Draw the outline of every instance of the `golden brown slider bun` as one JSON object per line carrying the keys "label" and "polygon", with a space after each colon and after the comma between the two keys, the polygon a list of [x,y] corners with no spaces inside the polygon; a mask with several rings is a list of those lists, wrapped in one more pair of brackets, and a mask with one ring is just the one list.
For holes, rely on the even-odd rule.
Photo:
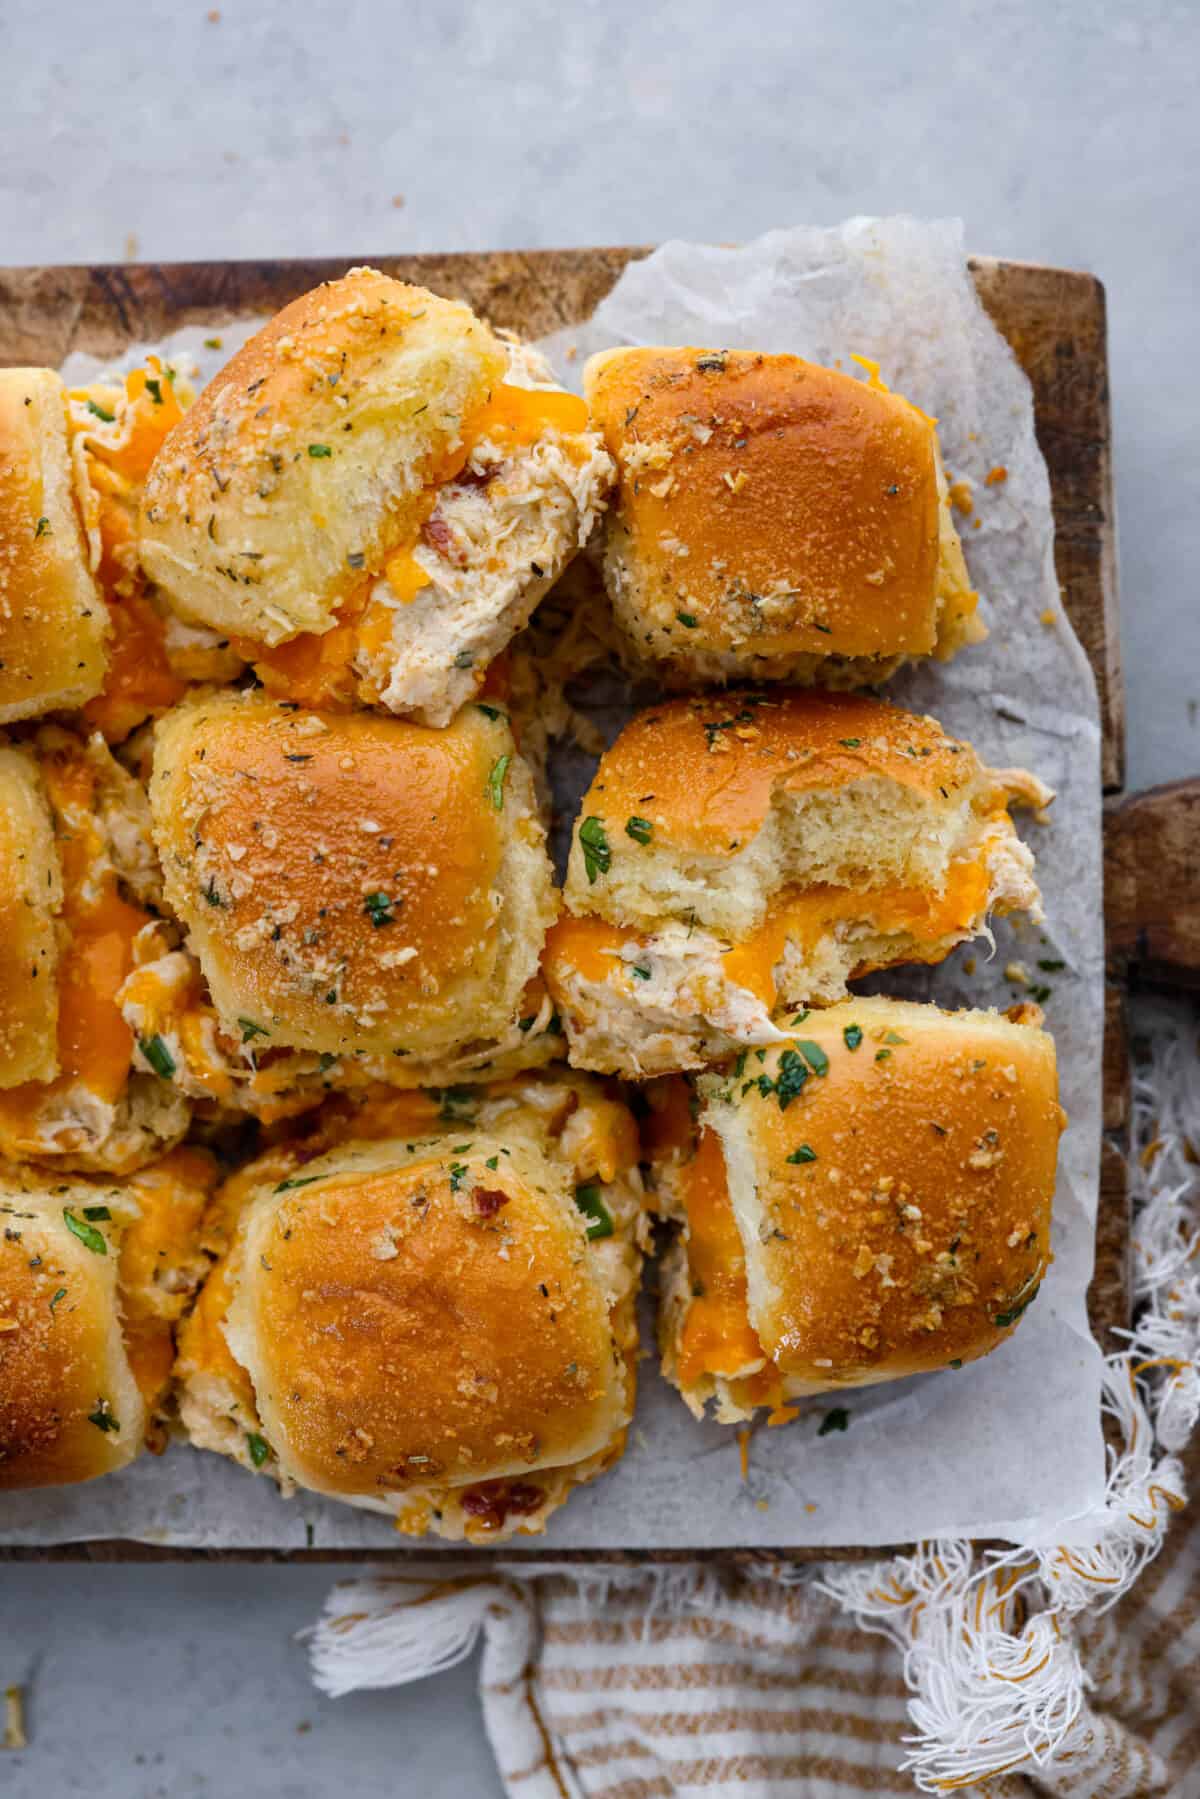
{"label": "golden brown slider bun", "polygon": [[[424,1094],[396,1094],[375,1119],[371,1139],[347,1141],[310,1160],[281,1149],[244,1171],[217,1200],[213,1239],[230,1243],[180,1338],[181,1415],[193,1441],[296,1485],[394,1516],[404,1532],[486,1541],[541,1530],[549,1513],[619,1456],[632,1409],[637,1338],[634,1310],[644,1226],[636,1131],[627,1109],[583,1076],[485,1088],[451,1125]],[[377,1136],[390,1125],[406,1135]]]}
{"label": "golden brown slider bun", "polygon": [[875,998],[849,1000],[806,1017],[802,1036],[764,1056],[741,1056],[725,1074],[699,1077],[702,1108],[692,1127],[682,1079],[653,1090],[652,1161],[658,1206],[682,1228],[663,1271],[660,1337],[664,1372],[697,1416],[714,1397],[719,1421],[733,1422],[801,1395],[960,1365],[988,1353],[1009,1334],[1036,1295],[1050,1258],[1050,1223],[1058,1141],[1065,1119],[1058,1102],[1055,1047],[1032,1006],[1007,1017],[993,1012],[945,1013],[932,1006]]}
{"label": "golden brown slider bun", "polygon": [[48,368],[0,369],[0,724],[83,704],[99,691],[105,675],[109,615],[94,582],[77,503],[68,437],[67,395],[60,377]]}
{"label": "golden brown slider bun", "polygon": [[464,306],[364,268],[293,301],[235,355],[168,439],[150,472],[142,515],[140,558],[181,618],[231,634],[278,696],[316,705],[365,703],[441,725],[479,689],[487,668],[587,536],[612,479],[611,462],[588,427],[585,403],[557,388],[537,354],[506,344]]}
{"label": "golden brown slider bun", "polygon": [[157,1156],[183,1136],[191,1115],[184,1099],[134,1067],[135,1043],[121,1011],[120,988],[134,965],[136,939],[149,923],[160,885],[145,793],[114,760],[98,735],[90,739],[46,725],[31,742],[0,750],[0,1156],[68,1169],[125,1173]]}
{"label": "golden brown slider bun", "polygon": [[988,915],[1022,908],[1041,916],[1032,855],[1016,836],[1006,807],[1013,801],[1047,804],[1051,793],[1023,771],[987,769],[969,744],[949,738],[935,721],[859,695],[777,689],[671,701],[637,715],[602,758],[575,827],[565,890],[567,911],[549,935],[544,966],[577,1066],[633,1075],[701,1067],[744,1045],[782,1041],[776,1011],[840,999],[851,977],[898,962],[938,962],[957,944],[985,929]]}
{"label": "golden brown slider bun", "polygon": [[204,1270],[196,1235],[216,1170],[211,1158],[199,1150],[177,1150],[118,1186],[82,1181],[65,1182],[11,1167],[0,1174],[0,1489],[30,1488],[88,1480],[126,1465],[144,1446],[162,1447],[163,1429],[160,1415],[174,1360],[173,1329]]}
{"label": "golden brown slider bun", "polygon": [[946,656],[984,636],[951,513],[933,420],[883,385],[874,369],[867,382],[785,355],[679,348],[614,349],[589,359],[583,374],[590,415],[619,467],[618,495],[608,522],[603,566],[610,597],[637,657],[667,664],[679,680],[749,678],[844,686],[873,684],[913,657]]}
{"label": "golden brown slider bun", "polygon": [[[364,1057],[373,1076],[406,1085],[445,1079],[502,1052],[540,1062],[554,1053],[548,1001],[526,1000],[556,903],[530,772],[516,749],[506,716],[498,707],[468,705],[444,731],[374,714],[322,714],[299,710],[256,690],[194,699],[167,716],[157,728],[150,798],[169,904],[185,926],[223,1033],[264,1061],[285,1049],[307,1051],[337,1080],[333,1065]],[[172,1066],[187,1063],[186,1031],[167,1016],[139,1026],[138,1036],[157,1035]]]}

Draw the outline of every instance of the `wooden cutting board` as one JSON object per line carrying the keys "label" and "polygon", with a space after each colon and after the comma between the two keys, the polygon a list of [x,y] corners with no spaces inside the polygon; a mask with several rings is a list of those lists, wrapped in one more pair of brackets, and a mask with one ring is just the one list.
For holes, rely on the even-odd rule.
{"label": "wooden cutting board", "polygon": [[[1109,976],[1104,1072],[1104,1142],[1095,1277],[1088,1297],[1093,1326],[1103,1347],[1116,1346],[1110,1333],[1129,1322],[1129,1212],[1122,1148],[1128,1120],[1128,1055],[1122,1007],[1131,983],[1141,979],[1200,982],[1200,779],[1123,801],[1124,740],[1104,291],[1098,279],[1085,273],[979,258],[970,267],[980,298],[1032,382],[1039,442],[1049,468],[1055,521],[1057,569],[1066,608],[1097,678],[1102,730],[1102,776],[1110,807],[1106,823],[1106,918]],[[579,249],[290,261],[34,267],[0,270],[0,364],[59,365],[73,350],[113,358],[137,342],[156,342],[187,324],[218,326],[239,318],[271,313],[297,294],[362,262],[465,301],[494,322],[532,338],[586,319],[628,263],[647,252],[637,248]],[[91,1543],[40,1550],[0,1550],[0,1557],[63,1559],[193,1559],[211,1552],[151,1548],[131,1543]],[[389,1553],[377,1551],[216,1552],[227,1558],[383,1561]],[[505,1559],[565,1558],[562,1551],[504,1546]],[[777,1559],[783,1552],[731,1552],[736,1558]],[[837,1551],[800,1551],[822,1559]]]}

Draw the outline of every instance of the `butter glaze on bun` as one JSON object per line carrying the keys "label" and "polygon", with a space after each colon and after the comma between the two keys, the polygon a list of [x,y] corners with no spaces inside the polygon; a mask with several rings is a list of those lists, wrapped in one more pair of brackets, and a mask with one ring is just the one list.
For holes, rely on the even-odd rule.
{"label": "butter glaze on bun", "polygon": [[0,369],[0,725],[83,704],[101,689],[107,664],[108,612],[94,581],[74,487],[68,431],[66,390],[59,376],[46,368]]}
{"label": "butter glaze on bun", "polygon": [[157,728],[150,799],[169,905],[185,926],[224,1032],[264,1053],[290,1047],[332,1058],[382,1057],[386,1077],[405,1083],[426,1078],[464,1053],[515,1035],[556,902],[531,777],[499,708],[467,706],[444,731],[374,714],[318,714],[282,704],[256,690],[197,699],[169,714]]}
{"label": "butter glaze on bun", "polygon": [[701,1079],[698,1125],[663,1129],[670,1112],[686,1119],[672,1093],[657,1095],[659,1141],[653,1164],[658,1204],[682,1229],[664,1271],[660,1334],[665,1373],[698,1416],[714,1397],[719,1420],[731,1422],[805,1394],[867,1384],[960,1364],[986,1354],[1010,1334],[1034,1299],[1048,1264],[1058,1141],[1065,1119],[1058,1102],[1055,1048],[1033,1006],[1006,1017],[993,1012],[945,1013],[931,1006],[876,998],[850,1000],[808,1016],[800,1038]]}
{"label": "butter glaze on bun", "polygon": [[776,1011],[840,999],[853,976],[898,962],[938,962],[952,947],[985,929],[988,915],[1020,908],[1041,915],[1031,853],[1015,834],[1009,803],[1047,804],[1050,790],[1020,770],[989,770],[967,743],[950,738],[935,721],[860,695],[770,689],[667,702],[635,716],[602,758],[575,827],[564,894],[568,911],[550,933],[544,967],[578,1066],[634,1075],[705,1066],[740,1047],[784,1040]]}
{"label": "butter glaze on bun", "polygon": [[364,268],[293,301],[235,355],[168,438],[149,472],[139,542],[143,564],[182,619],[228,632],[276,695],[309,704],[367,704],[441,725],[482,686],[488,667],[589,534],[614,472],[578,398],[558,388],[537,353],[503,341],[464,306]]}
{"label": "butter glaze on bun", "polygon": [[603,568],[611,599],[637,658],[663,663],[680,682],[750,678],[845,686],[873,684],[913,657],[946,657],[983,634],[950,510],[934,422],[878,380],[862,381],[789,355],[649,346],[603,352],[585,364],[584,386],[592,420],[618,465],[618,496],[608,522]]}
{"label": "butter glaze on bun", "polygon": [[[230,1245],[181,1340],[182,1414],[193,1440],[295,1485],[395,1516],[402,1531],[484,1541],[542,1529],[550,1511],[619,1456],[632,1409],[637,1335],[633,1312],[642,1228],[636,1133],[627,1110],[582,1076],[480,1090],[467,1116],[448,1128],[433,1105],[407,1119],[408,1136],[346,1141],[315,1158],[287,1164],[283,1151],[237,1177],[235,1203],[220,1202]],[[408,1110],[422,1095],[400,1095]]]}

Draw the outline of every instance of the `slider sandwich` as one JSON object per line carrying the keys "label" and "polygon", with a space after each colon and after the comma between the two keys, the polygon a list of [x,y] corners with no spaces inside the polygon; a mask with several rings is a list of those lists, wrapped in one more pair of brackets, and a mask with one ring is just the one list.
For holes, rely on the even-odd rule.
{"label": "slider sandwich", "polygon": [[583,375],[591,419],[617,464],[620,482],[606,528],[602,561],[606,585],[636,660],[655,662],[676,685],[741,678],[843,687],[875,684],[909,660],[931,656],[944,660],[985,635],[953,522],[934,420],[885,386],[869,363],[870,380],[859,380],[788,355],[655,347],[614,349],[589,359]]}
{"label": "slider sandwich", "polygon": [[367,269],[358,269],[293,301],[234,356],[167,440],[151,468],[142,511],[140,559],[181,620],[229,634],[275,696],[319,707],[366,705],[440,726],[482,689],[489,668],[588,535],[612,481],[612,463],[587,422],[585,403],[556,386],[537,352],[498,336],[466,307]]}
{"label": "slider sandwich", "polygon": [[541,1530],[552,1510],[619,1458],[633,1407],[637,1337],[634,1309],[644,1228],[636,1130],[627,1109],[586,1076],[526,1077],[479,1093],[447,1123],[436,1101],[417,1093],[392,1095],[354,1121],[361,1134],[323,1151],[277,1149],[236,1176],[215,1202],[208,1236],[223,1251],[182,1333],[178,1369],[181,1416],[193,1442],[274,1477],[286,1494],[297,1486],[392,1516],[402,1532],[486,1543]]}
{"label": "slider sandwich", "polygon": [[160,880],[145,792],[111,755],[98,733],[89,738],[46,724],[30,740],[0,746],[0,1156],[62,1169],[126,1173],[157,1157],[184,1136],[191,1116],[186,1099],[147,1072],[117,996],[160,899]]}
{"label": "slider sandwich", "polygon": [[1053,796],[1033,775],[985,767],[969,744],[950,738],[933,719],[911,714],[864,696],[769,689],[671,701],[636,715],[602,758],[575,826],[565,889],[566,912],[550,934],[544,965],[576,1066],[632,1076],[707,1066],[742,1047],[783,1041],[790,1010],[843,997],[849,979],[899,962],[940,962],[955,945],[986,931],[989,915],[1022,910],[1041,916],[1032,855],[1016,834],[1007,808],[1014,802],[1043,806]]}
{"label": "slider sandwich", "polygon": [[85,724],[115,743],[184,694],[188,681],[224,678],[241,667],[240,660],[209,631],[196,632],[172,619],[156,601],[137,561],[136,522],[144,474],[167,433],[181,418],[191,391],[173,368],[153,356],[119,382],[99,382],[68,391],[57,373],[45,368],[0,370],[0,724],[82,707]]}
{"label": "slider sandwich", "polygon": [[782,1423],[788,1400],[961,1365],[991,1351],[1010,1335],[1035,1299],[1048,1265],[1058,1139],[1065,1120],[1058,1102],[1055,1047],[1033,1006],[1007,1016],[992,1012],[943,1012],[932,1006],[877,998],[853,999],[808,1015],[786,1046],[741,1054],[724,1072],[700,1076],[696,1118],[683,1076],[652,1086],[648,1137],[654,1205],[677,1229],[662,1271],[659,1333],[663,1372],[697,1417],[712,1400],[719,1422],[737,1422],[766,1407]]}
{"label": "slider sandwich", "polygon": [[0,1491],[82,1482],[124,1467],[145,1447],[158,1451],[165,1445],[164,1407],[174,1359],[174,1329],[208,1264],[197,1244],[201,1219],[215,1179],[215,1164],[204,1151],[180,1148],[117,1184],[46,1177],[33,1169],[4,1168],[0,1177]]}
{"label": "slider sandwich", "polygon": [[506,715],[492,704],[469,704],[443,731],[370,712],[307,711],[257,689],[192,698],[162,720],[156,731],[149,799],[172,923],[160,923],[138,943],[137,964],[120,997],[142,1064],[165,1089],[269,1119],[316,1104],[330,1087],[377,1080],[407,1086],[461,1082],[549,1061],[561,1042],[538,964],[556,900],[530,771],[517,750]]}

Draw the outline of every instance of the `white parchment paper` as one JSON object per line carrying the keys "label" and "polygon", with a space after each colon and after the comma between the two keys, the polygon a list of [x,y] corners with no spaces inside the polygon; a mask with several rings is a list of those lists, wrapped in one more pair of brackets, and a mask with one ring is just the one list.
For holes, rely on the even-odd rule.
{"label": "white parchment paper", "polygon": [[[609,1476],[577,1492],[539,1540],[547,1550],[879,1545],[943,1534],[1001,1536],[1027,1543],[1082,1540],[1104,1487],[1098,1350],[1088,1333],[1084,1297],[1092,1266],[1100,1135],[1103,950],[1098,709],[1090,668],[1063,612],[1054,569],[1049,479],[1035,440],[1030,386],[974,296],[958,223],[897,218],[776,232],[737,250],[672,243],[628,270],[587,327],[561,333],[546,346],[566,383],[576,385],[585,353],[620,341],[790,351],[850,370],[852,353],[877,360],[887,381],[937,418],[948,470],[973,484],[976,513],[959,523],[991,637],[950,664],[910,670],[888,685],[888,698],[934,714],[996,766],[1025,765],[1058,792],[1049,825],[1021,822],[1037,856],[1048,924],[999,921],[991,959],[986,942],[965,948],[940,967],[881,978],[876,986],[955,1005],[1006,1005],[1024,996],[1003,973],[1017,959],[1052,990],[1045,1009],[1058,1045],[1063,1101],[1072,1119],[1060,1152],[1052,1270],[1016,1335],[986,1360],[965,1368],[835,1398],[851,1414],[847,1430],[818,1435],[826,1405],[818,1400],[787,1428],[755,1430],[745,1482],[733,1432],[693,1421],[657,1373],[647,1307],[639,1407],[625,1458]],[[31,1544],[117,1536],[187,1546],[381,1548],[398,1544],[388,1521],[303,1494],[283,1502],[272,1484],[217,1457],[178,1445],[90,1486],[0,1496],[0,1543]],[[193,350],[207,375],[247,332],[223,327],[221,352],[205,351],[202,332],[187,332],[167,348]],[[576,757],[562,765],[570,800],[583,773]],[[1003,483],[984,485],[995,467],[1008,470]]]}

